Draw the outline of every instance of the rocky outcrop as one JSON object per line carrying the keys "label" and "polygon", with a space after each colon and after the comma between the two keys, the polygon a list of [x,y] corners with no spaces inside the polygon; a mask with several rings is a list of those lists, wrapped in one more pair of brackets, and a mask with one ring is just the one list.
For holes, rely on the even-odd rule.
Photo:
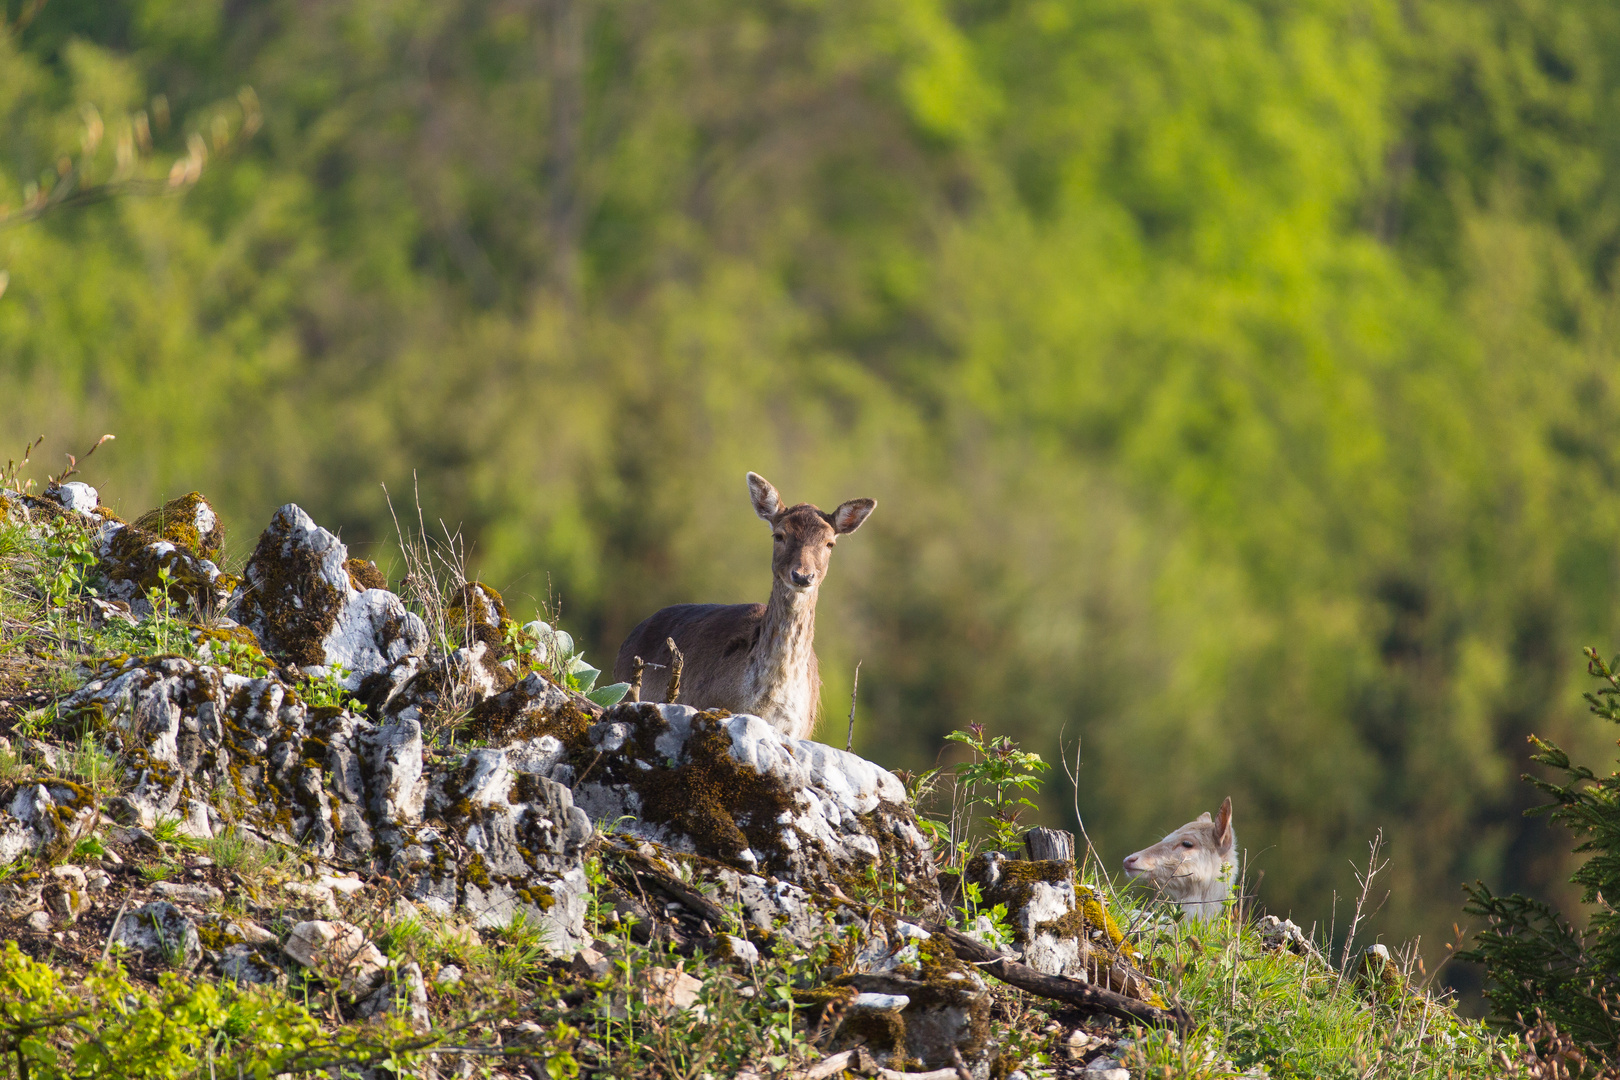
{"label": "rocky outcrop", "polygon": [[581,852],[592,831],[588,817],[573,807],[569,788],[522,768],[527,758],[489,750],[474,751],[455,764],[429,770],[419,722],[406,713],[382,723],[335,707],[311,708],[276,677],[252,678],[174,657],[143,664],[133,660],[86,685],[64,702],[64,709],[103,729],[129,763],[131,784],[118,805],[131,823],[150,826],[162,818],[180,817],[207,835],[221,826],[217,803],[230,802],[239,826],[330,861],[407,878],[406,894],[446,913],[462,907],[484,925],[503,925],[521,912],[546,927],[559,952],[577,945],[583,932],[585,882]]}
{"label": "rocky outcrop", "polygon": [[814,742],[789,739],[757,717],[701,712],[682,705],[633,704],[613,707],[575,741],[564,767],[580,771],[573,779],[576,800],[594,819],[623,822],[623,830],[671,846],[792,882],[839,882],[881,862],[900,879],[931,887],[934,873],[930,847],[919,831],[903,785],[892,773],[855,755]]}
{"label": "rocky outcrop", "polygon": [[223,529],[215,512],[200,494],[193,492],[128,524],[101,505],[98,490],[79,481],[48,487],[43,500],[21,495],[20,502],[38,514],[48,508],[76,516],[90,530],[97,559],[94,575],[103,603],[118,603],[142,618],[151,612],[150,596],[155,592],[184,612],[223,612],[238,582],[212,562],[223,544]]}
{"label": "rocky outcrop", "polygon": [[1107,911],[1101,897],[1087,886],[1076,886],[1073,862],[1069,859],[1015,860],[993,851],[968,861],[964,880],[979,886],[981,910],[1004,905],[1013,945],[1023,953],[1023,962],[1038,972],[1092,982],[1131,997],[1163,1006],[1137,965],[1137,954]]}
{"label": "rocky outcrop", "polygon": [[346,689],[376,694],[379,683],[398,688],[414,673],[428,647],[428,633],[420,617],[406,609],[399,597],[375,584],[369,573],[351,573],[348,551],[335,535],[319,527],[300,507],[289,503],[277,511],[245,568],[242,583],[234,598],[233,616],[256,635],[266,653],[305,671],[341,669],[340,681]]}
{"label": "rocky outcrop", "polygon": [[[60,712],[81,730],[97,730],[128,766],[124,793],[106,807],[128,826],[147,829],[171,819],[180,833],[206,838],[229,826],[299,849],[320,864],[390,878],[417,907],[484,925],[537,924],[552,952],[571,953],[584,943],[585,855],[595,818],[666,853],[700,857],[701,875],[743,915],[737,955],[777,936],[809,942],[827,920],[815,897],[828,883],[854,885],[875,868],[925,898],[936,895],[932,856],[898,778],[875,764],[818,743],[787,739],[758,718],[644,703],[603,708],[546,678],[545,661],[579,661],[560,632],[514,627],[497,593],[476,582],[463,587],[453,607],[462,632],[430,652],[427,630],[369,563],[353,559],[339,539],[291,504],[278,509],[231,594],[231,616],[191,630],[198,657],[125,658],[104,666],[61,704]],[[107,515],[92,488],[63,484],[50,505],[98,522],[103,575],[129,570],[132,552],[192,568],[216,597],[225,578],[203,556],[220,550],[218,518],[195,492],[127,525]],[[0,819],[0,860],[48,845],[70,845],[94,826],[95,809],[84,794],[65,784],[20,790]],[[458,733],[483,745],[450,753],[425,738],[423,720],[466,705]],[[259,981],[276,975],[251,948],[222,956],[238,977]],[[335,893],[305,882],[316,912],[337,915]]]}

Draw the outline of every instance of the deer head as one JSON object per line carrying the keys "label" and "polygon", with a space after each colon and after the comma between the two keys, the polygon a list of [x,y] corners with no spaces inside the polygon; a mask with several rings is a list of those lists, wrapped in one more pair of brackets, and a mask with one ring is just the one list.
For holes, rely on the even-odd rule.
{"label": "deer head", "polygon": [[1231,798],[1226,798],[1213,819],[1208,812],[1166,836],[1161,841],[1125,858],[1123,867],[1129,877],[1149,883],[1193,916],[1208,919],[1219,913],[1222,901],[1229,895],[1235,856],[1235,834],[1233,829]]}
{"label": "deer head", "polygon": [[749,471],[747,478],[751,498],[756,514],[772,527],[774,542],[772,564],[774,582],[798,594],[817,589],[826,575],[832,551],[839,536],[854,532],[875,507],[875,499],[857,499],[844,502],[829,514],[806,502],[785,508],[774,486],[757,474]]}

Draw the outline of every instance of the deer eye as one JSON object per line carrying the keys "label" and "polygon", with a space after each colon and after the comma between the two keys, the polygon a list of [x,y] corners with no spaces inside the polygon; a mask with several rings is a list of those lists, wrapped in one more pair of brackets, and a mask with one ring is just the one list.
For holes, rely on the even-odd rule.
{"label": "deer eye", "polygon": [[1183,840],[1180,845],[1182,848],[1189,849],[1193,848],[1195,846],[1193,842],[1189,840]]}
{"label": "deer eye", "polygon": [[781,542],[785,540],[785,535],[782,533],[777,533],[773,535],[776,542]]}
{"label": "deer eye", "polygon": [[826,545],[829,549],[830,548],[834,547],[834,543],[833,541],[829,541]]}

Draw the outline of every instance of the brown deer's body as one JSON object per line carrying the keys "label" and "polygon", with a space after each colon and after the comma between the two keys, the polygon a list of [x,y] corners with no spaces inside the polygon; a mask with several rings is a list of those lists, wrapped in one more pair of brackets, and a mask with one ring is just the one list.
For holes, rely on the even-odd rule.
{"label": "brown deer's body", "polygon": [[681,604],[662,609],[634,628],[621,647],[615,662],[614,679],[629,681],[635,656],[647,662],[642,681],[642,700],[663,700],[672,660],[666,641],[672,638],[684,657],[678,702],[701,708],[717,708],[759,716],[792,739],[809,738],[818,713],[820,678],[813,644],[816,601],[837,536],[855,531],[876,504],[872,499],[851,500],[827,515],[809,503],[784,508],[775,490],[762,478],[750,472],[747,477],[756,513],[773,527],[773,589],[768,604]]}

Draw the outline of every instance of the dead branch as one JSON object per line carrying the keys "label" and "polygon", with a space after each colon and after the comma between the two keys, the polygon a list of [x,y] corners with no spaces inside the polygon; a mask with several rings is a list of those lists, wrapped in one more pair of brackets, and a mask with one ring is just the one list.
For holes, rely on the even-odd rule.
{"label": "dead branch", "polygon": [[954,928],[936,922],[923,922],[923,926],[931,933],[942,935],[951,946],[958,959],[971,964],[1001,981],[1033,995],[1070,1004],[1095,1012],[1100,1012],[1123,1020],[1159,1027],[1174,1027],[1187,1031],[1192,1025],[1191,1018],[1182,1007],[1163,1009],[1106,989],[1066,977],[1046,975],[1004,956]]}
{"label": "dead branch", "polygon": [[683,655],[672,638],[665,639],[672,656],[671,667],[671,673],[665,697],[665,703],[674,703],[678,699],[684,660]]}

